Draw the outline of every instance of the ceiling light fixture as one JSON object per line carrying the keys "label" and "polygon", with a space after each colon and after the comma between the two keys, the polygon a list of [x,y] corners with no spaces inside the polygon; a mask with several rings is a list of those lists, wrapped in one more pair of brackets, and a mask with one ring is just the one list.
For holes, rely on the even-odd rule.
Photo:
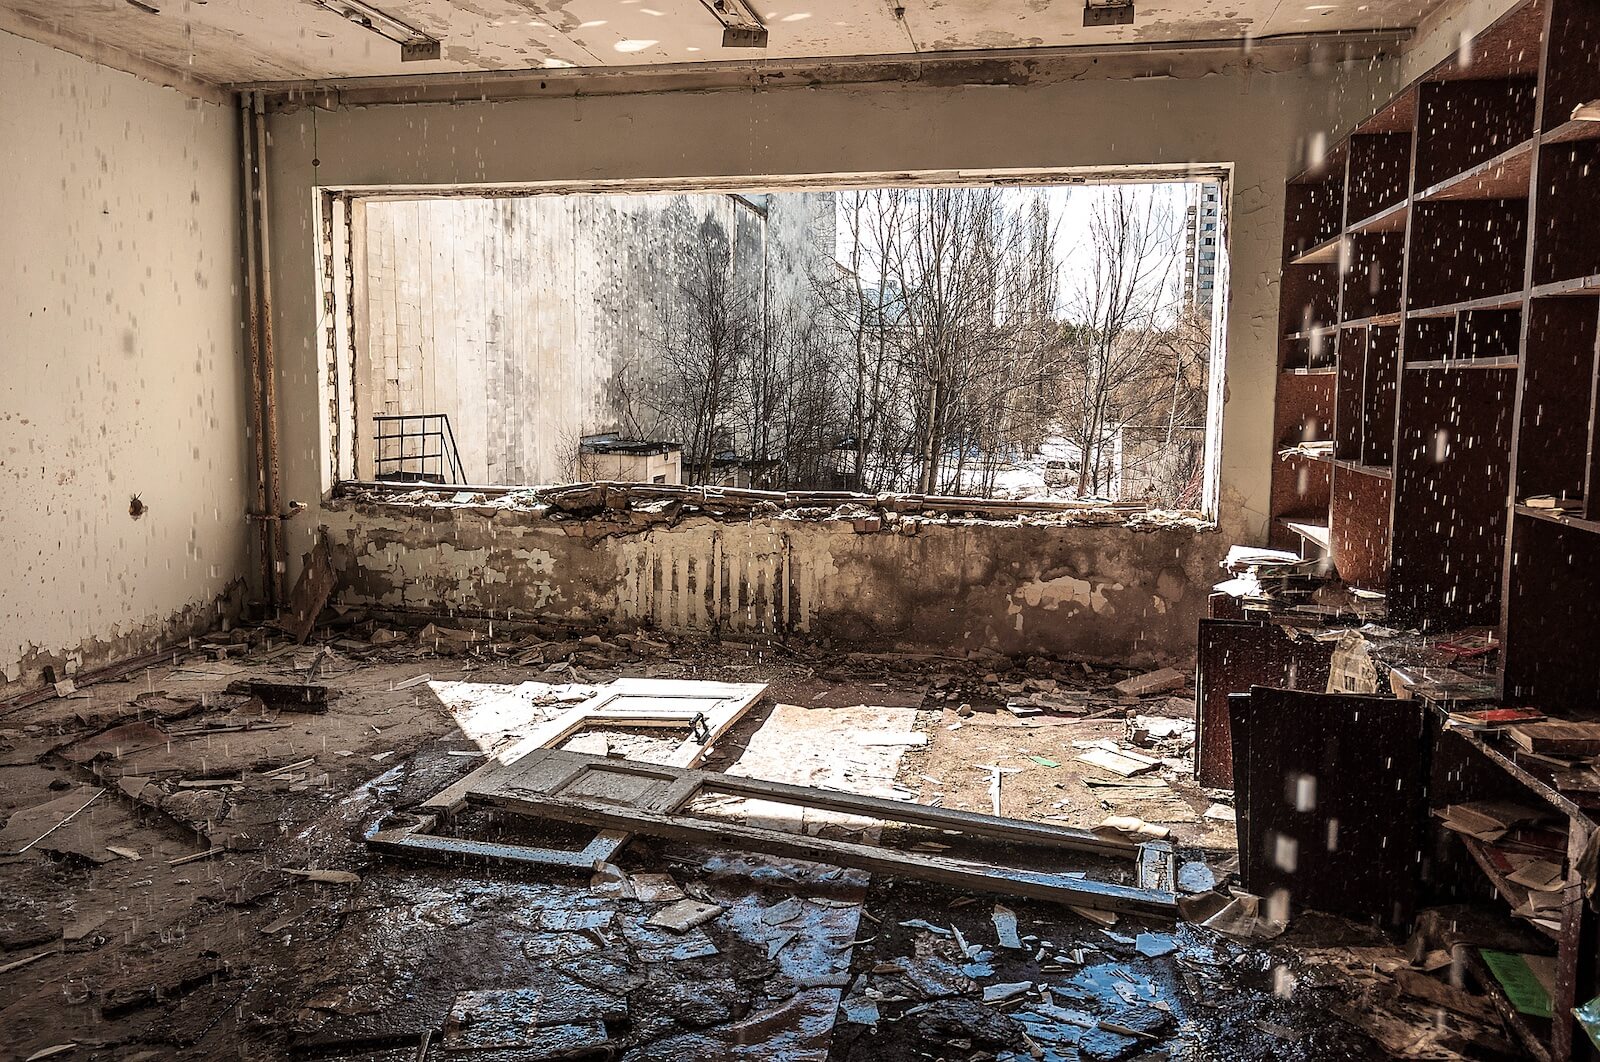
{"label": "ceiling light fixture", "polygon": [[1084,27],[1095,27],[1133,24],[1135,17],[1134,0],[1086,0],[1083,22]]}
{"label": "ceiling light fixture", "polygon": [[722,24],[724,29],[722,44],[723,48],[766,48],[768,40],[768,31],[745,0],[701,0],[707,8]]}
{"label": "ceiling light fixture", "polygon": [[314,0],[318,5],[401,46],[401,61],[435,60],[441,58],[442,48],[439,40],[359,0]]}

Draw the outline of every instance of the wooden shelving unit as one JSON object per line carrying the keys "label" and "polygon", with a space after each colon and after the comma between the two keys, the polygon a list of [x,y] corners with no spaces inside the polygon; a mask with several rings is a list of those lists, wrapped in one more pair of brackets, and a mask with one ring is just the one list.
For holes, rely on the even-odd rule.
{"label": "wooden shelving unit", "polygon": [[[1575,119],[1577,108],[1600,100],[1600,1],[1527,0],[1402,92],[1330,150],[1322,166],[1291,179],[1287,188],[1276,422],[1279,450],[1310,440],[1326,441],[1329,452],[1275,461],[1270,528],[1274,546],[1329,558],[1346,583],[1387,592],[1392,625],[1441,630],[1499,624],[1499,699],[1567,718],[1600,718],[1600,122]],[[1534,1058],[1600,1058],[1567,1013],[1600,986],[1600,929],[1575,885],[1565,899],[1556,946],[1558,973],[1552,1022],[1516,1014],[1484,968],[1472,972]],[[1545,775],[1478,735],[1440,730],[1429,800],[1544,799],[1568,819],[1569,863],[1595,830],[1593,812],[1572,804]],[[1499,896],[1514,906],[1524,897],[1475,843],[1465,848]],[[1560,500],[1561,509],[1526,504],[1543,495]]]}
{"label": "wooden shelving unit", "polygon": [[[1573,120],[1575,108],[1600,98],[1600,5],[1588,0],[1529,0],[1403,91],[1329,151],[1321,165],[1290,180],[1287,190],[1276,445],[1280,450],[1311,439],[1332,441],[1330,456],[1281,459],[1274,464],[1272,544],[1327,554],[1346,582],[1387,592],[1395,621],[1435,629],[1500,624],[1507,696],[1532,701],[1586,685],[1590,706],[1600,679],[1600,653],[1587,653],[1578,681],[1555,684],[1552,674],[1567,652],[1551,653],[1553,627],[1600,642],[1600,423],[1600,122]],[[1586,506],[1562,515],[1517,505],[1536,494],[1588,499]],[[1556,591],[1545,585],[1553,567],[1574,584]],[[1305,526],[1327,527],[1326,543],[1300,533]]]}

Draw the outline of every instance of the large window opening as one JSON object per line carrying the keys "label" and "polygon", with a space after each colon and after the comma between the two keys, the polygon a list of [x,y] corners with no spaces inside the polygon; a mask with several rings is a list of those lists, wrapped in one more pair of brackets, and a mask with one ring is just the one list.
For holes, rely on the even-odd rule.
{"label": "large window opening", "polygon": [[596,481],[1122,503],[1210,511],[1215,486],[1222,309],[1226,293],[1225,191],[1220,173],[1195,180],[1034,182],[956,186],[906,185],[809,190],[335,197],[348,228],[349,406],[338,431],[354,433],[345,478],[445,485],[521,486]]}

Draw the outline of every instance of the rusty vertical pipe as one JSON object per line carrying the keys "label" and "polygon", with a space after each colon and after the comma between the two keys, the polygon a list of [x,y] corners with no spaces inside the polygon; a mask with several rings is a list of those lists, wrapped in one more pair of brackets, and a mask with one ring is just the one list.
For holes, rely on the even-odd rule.
{"label": "rusty vertical pipe", "polygon": [[241,196],[244,216],[245,286],[248,341],[247,359],[249,376],[249,427],[253,452],[253,500],[249,517],[252,539],[260,574],[259,594],[271,605],[275,584],[268,526],[275,523],[267,504],[265,443],[263,436],[263,390],[262,385],[257,210],[255,172],[257,164],[251,98],[247,95],[239,95],[242,173]]}
{"label": "rusty vertical pipe", "polygon": [[278,440],[278,414],[273,322],[268,180],[268,142],[262,93],[255,92],[252,101],[255,136],[256,185],[258,194],[257,220],[260,269],[261,372],[263,395],[263,434],[265,453],[264,464],[271,562],[273,567],[272,593],[274,603],[281,606],[287,599],[287,553]]}

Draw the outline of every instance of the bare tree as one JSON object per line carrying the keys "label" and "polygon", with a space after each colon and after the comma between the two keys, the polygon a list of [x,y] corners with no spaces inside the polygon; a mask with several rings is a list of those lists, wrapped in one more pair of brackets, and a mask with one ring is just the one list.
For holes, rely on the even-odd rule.
{"label": "bare tree", "polygon": [[852,453],[851,481],[859,489],[874,491],[886,486],[899,463],[893,456],[905,448],[892,409],[901,390],[897,360],[899,330],[904,322],[904,296],[893,280],[904,250],[904,214],[910,191],[888,188],[839,193],[837,202],[839,221],[845,236],[845,252],[835,275],[818,277],[817,303],[841,345],[840,371],[849,406],[841,436],[850,441]]}
{"label": "bare tree", "polygon": [[679,297],[663,317],[658,337],[659,386],[647,391],[645,401],[652,405],[657,418],[657,433],[681,442],[685,450],[685,470],[688,480],[704,482],[709,478],[713,462],[731,434],[727,420],[735,398],[740,363],[761,343],[759,304],[750,284],[734,274],[729,233],[712,217],[700,224],[697,241],[691,244],[689,265],[678,280]]}
{"label": "bare tree", "polygon": [[1121,426],[1144,423],[1165,404],[1176,407],[1167,389],[1175,359],[1176,275],[1181,253],[1181,232],[1170,204],[1147,187],[1118,186],[1098,202],[1089,222],[1089,258],[1071,305],[1073,322],[1065,336],[1074,389],[1067,433],[1079,450],[1078,494],[1085,496],[1105,492],[1113,475],[1108,453]]}
{"label": "bare tree", "polygon": [[917,488],[920,492],[959,491],[968,474],[968,463],[997,452],[998,428],[1008,414],[1014,414],[1013,398],[1038,386],[1046,369],[1020,361],[1016,354],[1033,322],[1028,312],[1007,312],[1005,300],[1008,289],[1017,308],[1038,305],[1041,297],[1032,288],[1040,279],[1035,271],[1008,270],[1008,265],[1028,260],[1026,228],[1008,208],[1004,190],[992,187],[929,189],[911,195],[906,213],[905,253],[885,266],[904,296],[903,363],[912,386],[919,458]]}

